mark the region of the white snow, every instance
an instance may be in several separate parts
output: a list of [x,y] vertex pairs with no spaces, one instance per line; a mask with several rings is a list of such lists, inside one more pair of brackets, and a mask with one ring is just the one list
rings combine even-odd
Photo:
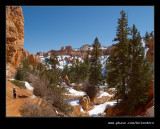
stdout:
[[141,41],[142,45],[144,48],[145,54],[145,58],[147,53],[147,52],[149,49],[149,48],[145,46],[145,42],[143,38]]
[[60,85],[65,87],[69,87],[68,86],[65,82],[61,82],[61,84]]
[[8,79],[11,80],[16,80],[14,78],[10,78],[12,79]]
[[38,96],[33,95],[31,96],[29,97],[31,98],[36,98]]
[[109,90],[114,91],[116,91],[116,88],[109,88]]
[[33,90],[34,88],[32,86],[31,87],[29,83],[24,81],[25,83],[26,88],[29,90]]
[[79,100],[81,98],[72,98],[74,99],[69,99],[69,103],[73,106],[78,105],[80,105]]
[[114,95],[110,95],[110,94],[106,92],[100,91],[100,96],[96,98],[102,98],[104,96],[112,97]]
[[147,52],[149,49],[150,48],[145,48],[145,55],[146,57]]
[[105,103],[97,105],[94,105],[94,108],[92,110],[88,111],[89,115],[90,116],[94,117],[98,117],[98,114],[101,114],[99,113],[104,114],[105,108],[106,110],[107,105],[111,105],[111,106],[115,104],[117,102],[105,102]]
[[145,43],[144,39],[141,39],[142,46],[145,47]]
[[78,96],[82,96],[86,95],[86,93],[82,91],[78,91],[72,88],[73,87],[68,87],[67,90],[71,93],[69,94],[65,94],[67,95]]
[[102,71],[101,71],[103,75],[104,76],[105,76],[106,66],[106,60],[108,59],[109,55],[104,55],[106,56],[102,56],[101,55],[100,60],[102,67]]
[[55,110],[57,114],[59,113],[57,112],[59,111]]
[[103,89],[107,86],[100,85],[99,88]]

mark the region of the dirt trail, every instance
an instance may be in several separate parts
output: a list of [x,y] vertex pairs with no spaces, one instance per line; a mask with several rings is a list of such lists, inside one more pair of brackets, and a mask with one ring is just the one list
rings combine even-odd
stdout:
[[[35,102],[39,99],[37,98],[31,98],[29,97],[33,95],[33,91],[25,89],[21,89],[13,84],[11,82],[7,81],[6,90],[6,117],[14,117],[21,116],[19,111],[20,107],[25,103],[23,102],[30,101]],[[13,99],[13,94],[12,92],[14,86],[17,90],[17,97],[16,99]],[[28,97],[26,98],[19,98],[18,96],[24,96],[23,95]]]
[[12,116],[13,117],[17,116],[21,116],[19,110],[21,106],[21,104],[22,106],[24,102],[28,101],[32,101],[32,102],[37,100],[37,98],[16,98],[18,99],[13,99],[10,101],[6,103],[6,116],[11,117]]

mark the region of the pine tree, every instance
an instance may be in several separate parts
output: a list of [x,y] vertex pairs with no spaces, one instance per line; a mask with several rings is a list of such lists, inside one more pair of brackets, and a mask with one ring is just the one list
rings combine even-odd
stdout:
[[81,63],[77,57],[75,64],[75,72],[74,70],[75,74],[74,79],[75,77],[75,82],[80,83],[81,79],[82,79],[81,68]]
[[130,41],[130,56],[132,57],[132,61],[130,71],[129,80],[127,86],[128,84],[128,90],[129,90],[128,94],[128,98],[125,106],[124,107],[125,110],[129,112],[131,112],[135,110],[139,105],[144,104],[147,100],[147,94],[146,96],[148,86],[150,85],[151,79],[151,70],[150,66],[149,59],[144,57],[144,49],[142,45],[141,40],[140,31],[139,33],[137,29],[134,24],[133,27],[131,31],[132,33],[132,38]]
[[90,66],[91,64],[90,68],[90,72],[89,83],[94,86],[99,86],[97,85],[101,84],[102,80],[102,75],[101,71],[102,67],[101,69],[102,66],[100,62],[99,58],[101,55],[101,48],[100,50],[101,44],[99,42],[97,36],[96,38],[92,46],[93,46],[93,50],[91,51],[91,55],[90,64],[91,62]]
[[[117,30],[116,37],[114,40],[114,41],[118,41],[118,43],[112,46],[115,48],[112,50],[108,59],[107,68],[109,70],[107,73],[106,81],[108,84],[109,89],[111,87],[118,89],[115,95],[116,100],[117,98],[117,103],[119,99],[121,99],[121,103],[125,103],[125,102],[127,98],[127,84],[129,71],[130,65],[131,60],[129,54],[129,42],[128,35],[130,34],[129,32],[128,21],[127,23],[126,13],[123,11],[120,12],[122,18],[118,19],[118,25]],[[117,104],[118,106],[120,105],[118,104]]]
[[150,36],[151,38],[154,34],[153,30],[150,34]]
[[115,98],[117,99],[117,103],[116,106],[126,112],[123,113],[130,113],[136,110],[136,108],[147,101],[147,94],[146,96],[148,86],[150,85],[151,78],[151,74],[152,74],[150,66],[149,59],[144,57],[144,49],[142,45],[141,40],[140,31],[139,33],[134,24],[131,30],[132,39],[131,37],[130,41],[127,37],[129,35],[129,31],[128,27],[127,20],[125,17],[125,14],[122,10],[121,15],[121,19],[118,19],[117,38],[115,38],[115,41],[119,41],[117,44],[113,45],[114,49],[112,50],[108,59],[108,62],[107,67],[109,70],[107,74],[106,80],[109,88],[112,87],[116,88],[117,92],[116,91]]
[[66,75],[69,76],[70,71],[68,65],[65,65],[63,71],[62,70],[62,75],[61,75],[63,79]]
[[87,54],[85,58],[83,63],[82,64],[82,68],[81,72],[82,70],[83,81],[86,80],[88,80],[90,72],[89,69],[90,71],[90,58],[89,57],[90,53],[90,49],[88,49],[87,52]]
[[146,31],[144,39],[146,46],[150,40],[150,34]]
[[50,65],[51,64],[53,69],[56,69],[56,65],[60,65],[59,64],[58,60],[57,55],[51,55],[50,59],[49,60]]
[[87,90],[89,90],[91,94],[89,94],[89,96],[91,99],[92,100],[93,100],[97,92],[97,86],[98,86],[102,83],[102,79],[101,68],[102,66],[100,62],[99,58],[101,55],[101,48],[100,50],[101,44],[99,42],[97,37],[96,37],[92,46],[93,46],[93,50],[91,52],[90,67],[90,73],[89,80],[90,88],[89,86]]

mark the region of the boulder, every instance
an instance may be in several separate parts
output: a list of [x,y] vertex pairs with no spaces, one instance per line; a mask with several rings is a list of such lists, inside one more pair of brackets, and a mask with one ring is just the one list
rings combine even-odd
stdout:
[[113,106],[109,105],[107,105],[107,108],[105,110],[106,116],[119,116],[117,115],[123,112],[124,111],[117,109],[119,108],[115,108],[113,104]]
[[73,109],[72,115],[75,116],[81,116],[80,106],[79,105],[75,105]]
[[82,106],[83,110],[87,111],[93,109],[93,106],[91,104],[90,99],[88,95],[85,95],[81,97],[80,98],[79,102]]

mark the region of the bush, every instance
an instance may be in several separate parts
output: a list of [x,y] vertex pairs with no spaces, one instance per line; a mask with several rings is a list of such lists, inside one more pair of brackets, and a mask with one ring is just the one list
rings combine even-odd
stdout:
[[44,97],[47,89],[47,86],[44,81],[39,79],[38,77],[36,80],[35,78],[35,81],[33,83],[34,91],[33,89],[33,94],[37,96]]
[[[58,82],[61,80],[56,76],[56,73],[52,70],[45,70],[40,73],[39,78],[35,79],[34,83],[33,81],[33,86],[34,88],[33,93],[37,96],[43,97],[44,98],[55,107],[58,108],[58,109],[66,114],[68,114],[73,111],[72,108],[72,106],[68,103],[70,102],[63,100],[65,99],[65,95],[66,91],[65,87],[58,86]],[[31,80],[32,82],[32,79]]]
[[30,83],[34,83],[36,79],[38,79],[38,77],[36,77],[36,76],[32,74],[28,74],[27,79],[28,82]]
[[20,81],[25,80],[26,80],[27,74],[31,72],[31,68],[29,60],[29,58],[24,55],[26,54],[23,54],[22,61],[21,62],[22,64],[18,67],[17,72],[15,76],[15,78],[18,80],[22,80]]
[[91,101],[93,101],[97,93],[97,88],[96,87],[91,85],[88,81],[89,80],[85,80],[83,84],[83,89],[88,96],[89,96]]
[[51,104],[46,101],[47,100],[42,99],[42,100],[39,105],[39,100],[38,102],[34,102],[26,101],[20,109],[20,111],[19,109],[21,115],[25,117],[40,117],[44,116],[42,117],[49,116],[57,116],[56,110],[55,109]]
[[63,112],[68,115],[73,111],[73,108],[70,104],[68,100],[65,100],[65,95],[64,95],[66,91],[64,87],[60,87],[56,86],[52,88],[50,88],[48,89],[45,97],[46,97],[46,100],[50,102],[52,105],[56,107]]
[[26,89],[25,84],[25,83],[18,80],[10,80],[10,82],[14,84],[20,88],[22,88]]
[[21,81],[25,80],[26,74],[26,73],[23,69],[19,67],[17,70],[17,72],[15,76],[16,81],[17,80],[21,80]]

